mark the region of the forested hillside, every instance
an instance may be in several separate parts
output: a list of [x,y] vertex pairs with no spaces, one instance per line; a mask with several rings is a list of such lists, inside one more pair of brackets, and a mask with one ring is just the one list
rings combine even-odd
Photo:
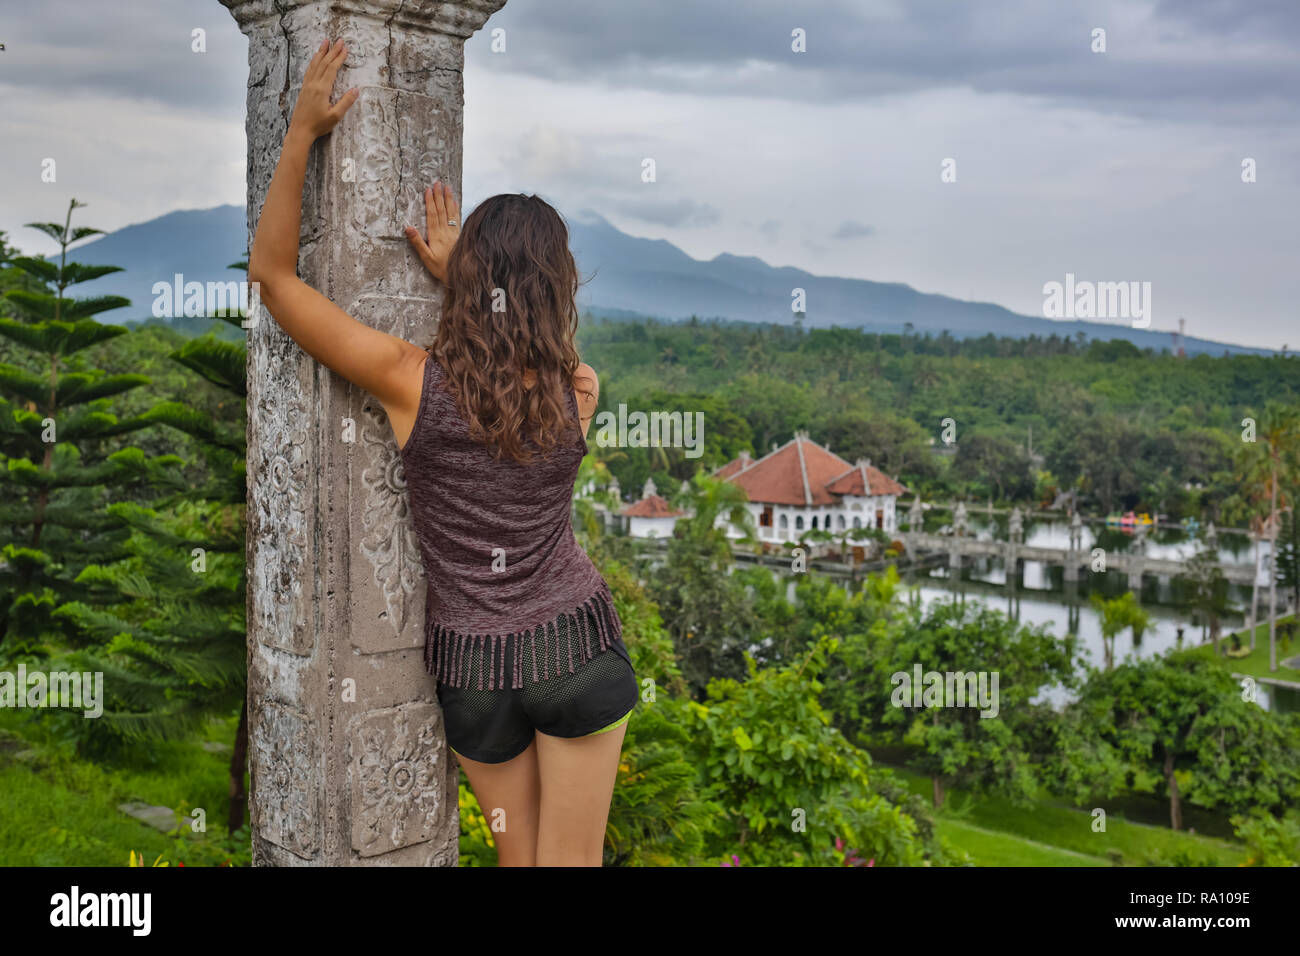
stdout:
[[[809,329],[693,320],[682,324],[586,318],[579,333],[580,352],[601,376],[601,409],[675,409],[704,412],[705,462],[718,466],[745,448],[760,455],[801,428],[851,462],[860,455],[926,496],[958,496],[1030,503],[1051,499],[1060,490],[1078,487],[1088,507],[1105,512],[1136,507],[1177,517],[1200,514],[1226,525],[1244,521],[1247,507],[1238,497],[1234,453],[1242,444],[1243,418],[1259,419],[1269,402],[1293,406],[1300,394],[1300,362],[1293,356],[1179,356],[1140,350],[1127,341],[1090,341],[1057,337],[956,339],[948,336],[876,335],[853,329]],[[631,449],[609,463],[624,488],[637,488],[653,472],[657,482],[686,479],[698,465],[679,449]],[[954,422],[955,440],[950,448],[942,443],[943,420]]]

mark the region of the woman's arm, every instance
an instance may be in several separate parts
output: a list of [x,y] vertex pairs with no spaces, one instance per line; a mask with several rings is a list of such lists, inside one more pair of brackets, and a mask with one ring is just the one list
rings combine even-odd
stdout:
[[413,418],[419,401],[421,379],[418,370],[428,353],[412,344],[359,322],[297,276],[302,192],[309,150],[317,138],[330,132],[357,98],[358,90],[350,90],[333,106],[329,103],[334,80],[347,52],[340,39],[332,47],[325,40],[309,64],[257,226],[249,260],[248,280],[257,284],[262,304],[300,347],[318,361],[379,399],[391,417]]

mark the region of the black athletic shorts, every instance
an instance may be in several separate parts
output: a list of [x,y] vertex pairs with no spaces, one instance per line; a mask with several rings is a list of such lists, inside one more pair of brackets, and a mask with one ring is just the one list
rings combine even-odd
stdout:
[[[523,688],[485,689],[454,687],[439,682],[436,695],[442,707],[448,745],[459,755],[484,763],[503,763],[521,754],[533,742],[535,730],[556,737],[573,738],[609,731],[626,720],[638,701],[638,684],[630,658],[622,640],[569,672],[567,660],[556,671],[556,661],[550,661],[550,676],[531,682],[535,642],[521,642],[525,677]],[[505,653],[505,674],[513,673],[513,649]],[[558,656],[562,640],[552,643]]]

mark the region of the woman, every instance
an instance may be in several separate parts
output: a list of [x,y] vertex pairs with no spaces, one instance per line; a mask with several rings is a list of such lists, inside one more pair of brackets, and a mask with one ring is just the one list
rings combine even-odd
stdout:
[[354,88],[331,107],[331,90],[347,49],[325,41],[309,63],[250,251],[249,280],[257,283],[262,303],[286,332],[312,357],[375,396],[385,408],[401,451],[414,524],[428,579],[425,666],[435,677],[450,747],[456,752],[485,814],[493,823],[500,865],[600,865],[607,817],[628,716],[637,701],[637,684],[608,586],[573,536],[570,513],[573,488],[598,396],[597,376],[575,351],[577,273],[560,216],[538,197],[498,195],[477,206],[459,233],[457,203],[442,183],[426,191],[426,236],[408,227],[407,236],[424,266],[447,287],[436,340],[427,351],[355,320],[296,277],[303,181],[310,144],[333,128],[358,96]]

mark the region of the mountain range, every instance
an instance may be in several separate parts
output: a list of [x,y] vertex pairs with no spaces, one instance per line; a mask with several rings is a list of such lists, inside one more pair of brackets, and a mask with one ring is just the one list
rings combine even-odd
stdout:
[[[1068,321],[1018,314],[993,303],[971,302],[919,291],[905,284],[818,275],[796,268],[771,266],[759,258],[722,253],[707,261],[694,259],[667,240],[636,237],[619,230],[596,212],[585,210],[569,220],[570,244],[584,281],[578,297],[579,308],[594,315],[626,318],[651,316],[667,321],[689,318],[792,324],[791,290],[804,288],[807,304],[804,327],[858,327],[871,332],[900,333],[909,322],[917,334],[947,332],[957,338],[987,335],[1014,337],[1085,334],[1090,339],[1124,339],[1158,351],[1172,346],[1169,330],[1135,329],[1126,324],[1091,321]],[[188,281],[240,281],[245,273],[224,267],[246,257],[245,209],[230,204],[204,210],[181,210],[117,230],[72,249],[69,257],[85,264],[113,264],[125,269],[72,290],[77,295],[119,294],[132,300],[132,306],[99,314],[102,320],[118,322],[150,316],[155,282],[171,282],[178,272]],[[1188,337],[1183,342],[1187,353],[1273,354],[1268,350]]]

